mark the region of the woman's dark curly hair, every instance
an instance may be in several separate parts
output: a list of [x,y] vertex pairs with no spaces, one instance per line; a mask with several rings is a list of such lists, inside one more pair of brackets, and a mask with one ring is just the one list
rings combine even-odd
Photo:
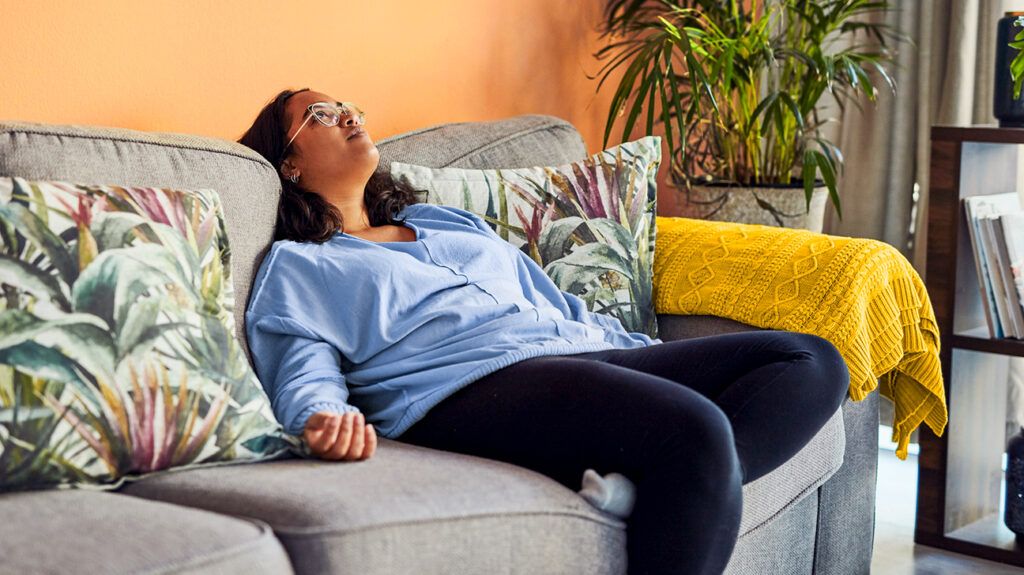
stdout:
[[[300,242],[323,243],[344,227],[343,216],[337,208],[313,190],[306,190],[284,177],[280,170],[288,128],[285,124],[285,104],[293,94],[309,90],[309,87],[298,90],[283,90],[267,103],[257,116],[251,127],[236,141],[254,150],[273,165],[280,181],[282,189],[274,235],[274,241],[285,239]],[[364,198],[371,226],[401,223],[393,217],[407,205],[418,203],[415,193],[423,193],[393,180],[387,172],[374,172],[365,187]]]

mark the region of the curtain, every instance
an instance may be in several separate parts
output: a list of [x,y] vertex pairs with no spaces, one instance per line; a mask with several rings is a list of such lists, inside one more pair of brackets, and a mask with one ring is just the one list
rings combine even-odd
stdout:
[[[838,143],[846,159],[839,185],[843,212],[841,221],[830,204],[825,221],[825,233],[880,239],[901,250],[924,278],[926,258],[930,129],[932,125],[996,124],[993,114],[994,65],[997,21],[1016,4],[1009,0],[941,0],[893,1],[893,10],[878,18],[910,37],[912,44],[899,44],[893,71],[898,93],[882,87],[876,105],[865,101],[861,110],[852,105],[837,114],[840,120],[829,135]],[[1007,438],[1024,423],[1024,358],[1012,358],[1008,390]],[[892,421],[892,403],[881,401],[881,422]],[[910,441],[917,442],[917,430]]]

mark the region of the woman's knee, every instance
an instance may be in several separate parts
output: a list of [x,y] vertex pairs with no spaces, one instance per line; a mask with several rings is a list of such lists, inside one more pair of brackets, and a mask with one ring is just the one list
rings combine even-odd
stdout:
[[848,394],[849,386],[849,373],[844,359],[838,350],[829,340],[812,334],[798,333],[791,333],[790,338],[794,343],[794,349],[803,360],[807,362],[811,371],[809,377],[815,381],[810,382],[816,386],[833,390],[830,405],[835,408],[839,408]]
[[737,451],[732,423],[722,409],[704,397],[699,399],[676,411],[671,416],[660,414],[665,426],[662,458],[669,459],[670,464],[679,466],[694,479],[711,488],[742,475],[741,463]]

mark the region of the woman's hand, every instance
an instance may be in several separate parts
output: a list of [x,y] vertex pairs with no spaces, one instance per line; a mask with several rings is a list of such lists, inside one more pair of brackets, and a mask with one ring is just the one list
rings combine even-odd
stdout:
[[357,460],[369,458],[374,452],[377,444],[377,436],[372,424],[364,424],[364,417],[362,413],[356,412],[337,413],[324,411],[315,412],[308,420],[303,431],[303,437],[313,453],[322,459],[333,460]]

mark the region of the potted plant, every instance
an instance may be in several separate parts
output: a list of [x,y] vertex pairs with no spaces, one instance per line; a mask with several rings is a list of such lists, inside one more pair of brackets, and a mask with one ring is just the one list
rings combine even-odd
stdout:
[[[995,81],[993,114],[998,119],[1000,127],[1024,127],[1024,99],[1021,99],[1021,88],[1024,81],[1024,22],[1024,12],[1007,12],[998,22],[995,61],[996,68],[994,77]],[[1022,27],[1017,33],[1012,30],[1016,27]]]
[[684,193],[683,216],[800,227],[821,231],[827,197],[843,217],[836,183],[843,159],[840,149],[820,132],[826,121],[821,104],[826,92],[833,96],[841,111],[863,93],[874,102],[881,81],[895,91],[895,83],[886,67],[893,59],[886,42],[903,38],[887,26],[867,19],[873,13],[890,8],[887,0],[607,0],[600,37],[613,36],[613,40],[594,55],[600,60],[615,54],[601,69],[598,91],[614,70],[626,66],[611,102],[603,139],[606,148],[616,118],[626,115],[622,138],[626,141],[646,109],[645,133],[652,134],[656,124],[662,126],[669,153],[670,182]]

